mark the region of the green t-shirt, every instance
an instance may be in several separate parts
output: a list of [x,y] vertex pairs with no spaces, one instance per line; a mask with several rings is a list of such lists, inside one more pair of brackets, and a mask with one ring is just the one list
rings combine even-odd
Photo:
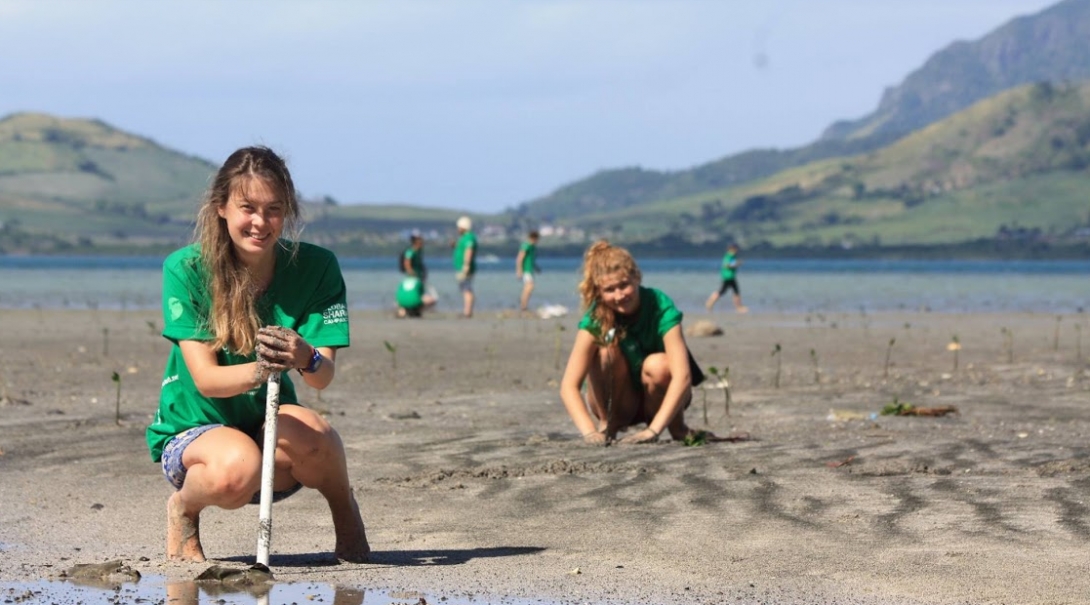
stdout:
[[[163,265],[163,336],[174,343],[167,360],[161,388],[159,409],[146,434],[152,459],[159,462],[165,443],[176,434],[194,427],[210,424],[221,424],[239,429],[249,434],[256,434],[264,420],[266,389],[264,384],[245,393],[230,398],[209,398],[200,394],[186,365],[178,342],[184,340],[208,341],[214,339],[208,324],[211,302],[197,243],[176,251],[168,256]],[[276,268],[272,281],[257,304],[265,325],[278,325],[294,329],[313,347],[348,347],[349,331],[345,284],[336,258],[332,252],[312,244],[300,243],[294,260],[288,250],[278,247]],[[235,354],[225,349],[216,353],[220,366],[254,362],[256,354],[245,356]],[[299,403],[288,372],[281,377],[280,402]]]
[[410,260],[410,265],[415,276],[416,276],[424,280],[425,272],[422,252],[410,247],[404,251],[403,258]]
[[413,309],[423,304],[424,285],[422,281],[415,277],[410,276],[403,279],[398,289],[396,296],[397,305],[405,309]]
[[533,274],[536,269],[536,245],[530,242],[522,242],[520,250],[524,253],[521,270],[525,274]]
[[[628,364],[632,381],[638,391],[641,387],[641,374],[643,361],[649,354],[665,352],[663,337],[670,329],[681,324],[683,315],[668,296],[656,289],[640,286],[639,290],[640,304],[634,317],[617,316],[618,328],[624,328],[625,337],[619,342],[619,346]],[[590,313],[594,309],[588,309],[578,326],[579,330],[586,330],[596,337],[601,337],[599,326]]]
[[474,233],[468,231],[460,236],[456,243],[452,257],[455,272],[461,272],[463,269],[464,256],[467,248],[471,250],[471,256],[470,265],[468,269],[468,274],[473,275],[476,271],[476,259],[477,239]]
[[735,275],[735,271],[737,266],[736,255],[728,251],[723,258],[721,268],[721,276],[723,280],[727,280],[734,279]]

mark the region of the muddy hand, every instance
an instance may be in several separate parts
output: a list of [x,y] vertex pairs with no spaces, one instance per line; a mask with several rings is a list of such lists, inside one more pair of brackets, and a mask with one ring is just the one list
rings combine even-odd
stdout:
[[258,356],[283,371],[297,368],[306,367],[309,363],[312,352],[309,344],[293,330],[279,326],[267,326],[260,329],[257,334],[258,345],[257,350]]
[[283,372],[290,368],[283,368],[278,364],[274,364],[263,358],[260,351],[262,345],[258,345],[258,358],[255,365],[253,380],[253,385],[258,386],[266,382],[271,374]]
[[647,428],[642,430],[639,432],[628,436],[620,440],[619,443],[623,445],[638,444],[651,443],[657,441],[659,435],[651,429]]
[[583,435],[583,440],[585,444],[599,446],[606,446],[609,442],[608,438],[605,433],[598,431],[593,431]]

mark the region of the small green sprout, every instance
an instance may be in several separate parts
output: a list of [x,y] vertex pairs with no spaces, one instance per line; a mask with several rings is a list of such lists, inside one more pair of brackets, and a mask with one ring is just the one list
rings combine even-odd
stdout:
[[112,374],[111,379],[116,385],[116,393],[115,416],[115,423],[120,426],[120,410],[121,388],[121,378],[118,372],[114,371]]
[[782,365],[781,353],[782,349],[780,344],[776,343],[771,354],[776,360],[776,370],[774,378],[774,388],[780,388],[780,380]]

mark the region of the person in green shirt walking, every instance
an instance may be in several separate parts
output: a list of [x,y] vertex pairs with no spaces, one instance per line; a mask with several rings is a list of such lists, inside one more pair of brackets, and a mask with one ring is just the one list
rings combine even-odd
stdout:
[[732,298],[736,311],[740,313],[746,313],[749,309],[742,304],[736,273],[741,263],[737,258],[738,246],[732,243],[728,246],[727,251],[722,260],[721,269],[721,285],[719,289],[711,294],[706,303],[706,308],[710,312],[716,302],[728,289],[732,290]]
[[344,449],[340,437],[323,416],[301,405],[289,371],[298,370],[299,379],[314,389],[325,389],[335,377],[337,350],[350,345],[345,284],[336,258],[329,250],[282,236],[298,234],[299,207],[293,182],[283,159],[265,147],[246,147],[233,152],[218,171],[197,215],[197,242],[170,254],[163,264],[163,336],[172,343],[164,371],[158,411],[145,432],[152,460],[161,463],[164,475],[175,490],[168,499],[166,555],[169,560],[205,561],[199,530],[199,515],[209,505],[232,510],[259,500],[267,376],[281,372],[274,502],[306,487],[316,489],[328,502],[334,527],[336,556],[343,561],[364,562],[370,554],[363,521],[349,482]]
[[474,305],[473,278],[476,272],[477,237],[472,231],[472,220],[467,216],[462,216],[457,220],[458,238],[455,242],[452,257],[453,264],[459,289],[463,296],[463,317],[468,318],[472,317]]
[[537,252],[537,246],[540,236],[538,231],[533,230],[528,233],[528,239],[521,246],[515,262],[516,276],[524,284],[520,298],[520,312],[527,314],[529,301],[534,288],[534,274],[540,272],[536,262]]
[[[639,424],[646,424],[645,428],[620,440],[622,445],[655,442],[662,432],[668,430],[675,441],[680,441],[695,433],[685,424],[684,411],[691,402],[693,386],[701,384],[704,376],[688,351],[681,326],[682,314],[667,295],[656,289],[642,286],[642,274],[628,251],[602,240],[592,245],[585,253],[582,279],[579,289],[585,314],[579,324],[574,344],[561,382],[560,393],[565,408],[586,443],[604,446],[615,440],[618,432]],[[581,389],[585,381],[587,387],[585,401]]]

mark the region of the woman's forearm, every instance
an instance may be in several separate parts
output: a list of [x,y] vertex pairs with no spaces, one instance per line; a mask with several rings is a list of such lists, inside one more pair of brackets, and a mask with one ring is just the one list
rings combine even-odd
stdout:
[[318,390],[322,390],[329,386],[335,377],[335,356],[331,349],[326,347],[316,349],[322,356],[321,363],[316,372],[308,373],[305,372],[301,373],[304,382],[310,387]]
[[589,433],[597,431],[597,425],[591,417],[587,409],[585,402],[578,386],[565,385],[561,391],[561,397],[567,412],[581,435],[585,435]]

